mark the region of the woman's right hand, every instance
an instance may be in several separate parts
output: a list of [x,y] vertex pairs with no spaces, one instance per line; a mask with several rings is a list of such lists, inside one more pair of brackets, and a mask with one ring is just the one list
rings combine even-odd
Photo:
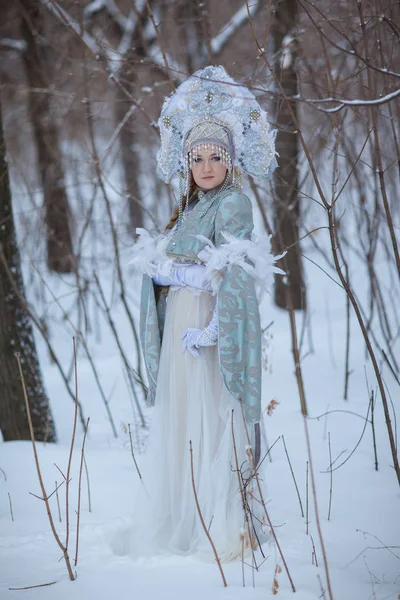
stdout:
[[174,268],[170,275],[166,276],[156,273],[152,278],[154,283],[164,286],[187,286],[209,291],[211,291],[211,284],[205,277],[205,266],[198,264],[193,264],[189,265],[184,265]]

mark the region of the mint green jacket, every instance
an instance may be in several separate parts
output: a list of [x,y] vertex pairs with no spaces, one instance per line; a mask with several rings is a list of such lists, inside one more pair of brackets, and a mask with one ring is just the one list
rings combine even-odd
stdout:
[[[219,332],[218,343],[219,363],[223,380],[228,390],[236,400],[242,403],[247,423],[258,423],[261,415],[261,332],[259,308],[252,276],[239,265],[233,264],[226,271],[217,295]],[[205,195],[188,214],[178,230],[173,233],[166,249],[167,256],[199,262],[198,253],[205,248],[206,243],[195,236],[200,234],[214,243],[216,247],[227,242],[221,232],[227,232],[240,239],[250,239],[253,228],[253,220],[251,202],[241,191],[229,189],[216,198],[204,216],[202,214],[209,203],[209,193]],[[160,286],[154,285],[149,275],[143,275],[141,299],[140,324],[140,335],[149,384],[148,404],[154,404],[165,311],[167,301],[165,295],[160,293]]]

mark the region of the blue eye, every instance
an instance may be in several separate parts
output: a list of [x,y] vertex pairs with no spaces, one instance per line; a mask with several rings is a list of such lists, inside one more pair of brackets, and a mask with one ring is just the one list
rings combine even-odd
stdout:
[[196,157],[193,159],[194,163],[198,163],[202,161],[202,158],[200,157]]
[[213,157],[212,156],[212,160],[218,162],[221,160],[221,157],[217,155]]

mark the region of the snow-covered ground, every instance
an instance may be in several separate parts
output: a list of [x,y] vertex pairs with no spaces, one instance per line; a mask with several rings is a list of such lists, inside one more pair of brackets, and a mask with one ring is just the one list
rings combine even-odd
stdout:
[[[265,549],[268,559],[255,576],[253,585],[251,568],[245,567],[246,588],[242,587],[242,567],[239,560],[223,565],[228,584],[224,590],[216,565],[190,557],[169,556],[138,560],[114,554],[111,542],[115,533],[129,525],[133,507],[134,489],[139,483],[131,453],[127,426],[132,420],[131,406],[121,372],[120,359],[112,341],[104,338],[96,349],[96,363],[106,390],[111,396],[111,408],[120,436],[114,439],[87,362],[81,352],[78,361],[80,399],[91,422],[86,448],[92,506],[89,512],[86,474],[83,478],[80,542],[76,582],[70,582],[60,551],[52,535],[43,502],[28,493],[40,494],[30,442],[3,443],[0,447],[0,465],[8,479],[0,472],[0,598],[83,599],[135,598],[258,599],[272,596],[272,586],[277,554],[272,544]],[[375,472],[371,425],[368,423],[360,444],[351,458],[333,474],[331,517],[328,522],[330,487],[328,436],[331,442],[332,459],[335,468],[348,457],[361,436],[369,400],[367,385],[375,389],[376,384],[354,321],[352,325],[351,374],[349,401],[343,402],[345,330],[344,311],[345,301],[343,291],[315,267],[309,266],[311,328],[305,331],[302,364],[310,419],[308,420],[319,510],[334,598],[338,600],[381,600],[398,598],[400,593],[400,494],[392,464],[381,404],[378,399],[375,414],[379,470]],[[300,507],[283,444],[280,438],[272,450],[267,472],[269,510],[300,600],[323,598],[318,576],[325,590],[326,582],[310,484],[309,499],[309,535]],[[288,316],[267,301],[263,307],[264,323],[273,322],[269,353],[270,373],[265,373],[264,388],[265,407],[273,398],[279,403],[271,416],[264,415],[269,444],[283,434],[298,484],[303,506],[306,511],[306,475],[307,451],[291,352]],[[47,390],[51,399],[60,442],[56,445],[38,445],[40,461],[48,492],[62,479],[54,464],[66,471],[73,416],[73,405],[43,347],[39,343]],[[82,432],[80,427],[72,469],[70,555],[75,555],[77,488]],[[56,526],[63,540],[65,536],[64,490],[59,491],[62,523],[59,519],[55,494],[51,500]],[[283,569],[278,576],[278,597],[289,598],[293,594]],[[54,582],[54,585],[21,591],[9,589]],[[72,356],[72,342],[65,339],[65,356]],[[388,376],[395,403],[398,393]],[[128,345],[130,335],[127,330],[122,337]],[[12,501],[13,521],[10,514],[8,493]],[[317,566],[313,557],[313,541],[315,545]],[[330,415],[314,419],[329,410]]]
[[[171,556],[137,560],[114,553],[112,539],[130,525],[135,489],[140,484],[131,454],[128,425],[132,424],[133,442],[140,463],[140,449],[145,435],[133,426],[134,416],[118,349],[102,316],[89,302],[92,333],[87,339],[119,434],[115,439],[89,363],[81,346],[78,353],[79,397],[86,416],[91,418],[86,445],[86,457],[90,483],[91,512],[89,508],[87,476],[83,473],[79,558],[76,581],[71,582],[49,525],[44,503],[29,493],[41,495],[30,442],[0,443],[0,598],[102,600],[129,599],[260,600],[273,595],[272,588],[276,563],[280,563],[278,598],[293,597],[289,582],[273,544],[264,547],[268,558],[254,577],[250,567],[245,568],[245,589],[242,584],[242,566],[239,560],[223,565],[228,585],[224,590],[216,564],[195,558]],[[377,393],[375,421],[379,468],[376,472],[371,423],[365,423],[371,389],[376,389],[376,383],[354,315],[351,322],[350,376],[349,401],[343,401],[346,330],[345,292],[311,262],[306,262],[310,319],[301,337],[303,315],[297,315],[297,328],[302,341],[301,354],[319,512],[334,600],[394,600],[400,598],[400,492],[394,471],[381,402]],[[306,474],[308,457],[293,362],[288,314],[275,308],[270,297],[261,305],[264,326],[271,322],[268,355],[269,368],[264,377],[263,399],[265,408],[273,398],[278,403],[272,415],[263,418],[270,446],[276,441],[268,461],[266,481],[270,514],[296,588],[297,600],[327,599],[325,569],[317,527],[310,479],[308,499],[308,530],[301,511],[282,439],[283,435],[298,485],[303,507],[306,511]],[[40,358],[59,438],[57,445],[37,445],[47,491],[51,492],[61,476],[55,465],[66,472],[73,419],[73,404],[41,338],[37,337]],[[65,369],[72,363],[72,333],[48,294],[52,340]],[[71,520],[70,555],[75,556],[77,494],[82,428],[79,424],[72,469],[70,516]],[[130,359],[135,353],[131,331],[122,309],[112,311],[121,341]],[[73,298],[67,277],[63,284],[46,276],[53,293],[72,311]],[[51,501],[56,528],[65,541],[65,510],[64,487],[60,488],[61,523],[54,494]],[[366,302],[365,273],[358,267],[351,276],[359,297]],[[139,280],[132,277],[128,286],[129,304],[137,317]],[[398,411],[400,388],[388,370],[384,370],[385,380]],[[328,515],[331,488],[329,438],[333,465],[330,521]],[[308,247],[305,254],[322,265],[324,260]],[[98,229],[96,245],[107,255]],[[23,590],[9,589],[51,583],[55,584]],[[151,409],[145,409],[146,418],[151,422]],[[354,454],[350,457],[365,428],[365,432]],[[111,285],[105,289],[111,298]],[[30,287],[30,298],[36,297]]]

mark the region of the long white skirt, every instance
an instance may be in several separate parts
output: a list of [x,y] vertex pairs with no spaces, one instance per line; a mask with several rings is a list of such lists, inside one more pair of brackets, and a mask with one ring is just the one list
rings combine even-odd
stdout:
[[243,549],[244,516],[235,459],[232,432],[232,417],[239,464],[243,474],[249,474],[249,464],[246,456],[247,438],[240,405],[227,390],[222,380],[216,347],[200,348],[200,358],[193,357],[188,351],[183,352],[181,337],[187,327],[204,328],[210,321],[216,299],[209,292],[185,288],[171,288],[168,295],[153,421],[149,442],[142,467],[144,483],[139,492],[135,507],[135,525],[131,528],[130,553],[136,555],[150,555],[168,552],[180,554],[195,554],[206,557],[212,556],[212,550],[201,523],[196,507],[191,472],[190,441],[192,446],[195,484],[202,515],[221,559],[226,561],[242,555]]

